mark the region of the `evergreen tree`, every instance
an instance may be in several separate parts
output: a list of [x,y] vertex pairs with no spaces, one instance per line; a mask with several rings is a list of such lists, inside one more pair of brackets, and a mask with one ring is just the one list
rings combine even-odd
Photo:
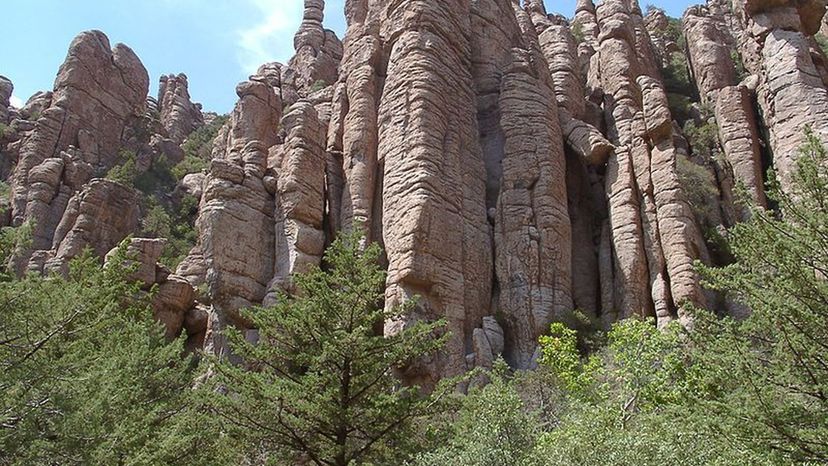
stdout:
[[721,422],[721,430],[745,447],[778,455],[786,462],[828,462],[828,152],[809,130],[788,190],[783,188],[771,173],[768,197],[778,205],[777,213],[753,208],[751,220],[733,229],[728,242],[737,261],[724,269],[702,267],[708,286],[728,293],[751,309],[751,315],[743,321],[720,319],[706,313],[699,313],[693,337],[695,362],[707,376],[710,392],[704,404]]
[[442,331],[443,323],[418,323],[393,336],[382,336],[383,322],[399,318],[411,310],[413,303],[384,310],[383,301],[385,274],[377,265],[382,251],[374,244],[361,251],[359,237],[352,234],[336,239],[324,258],[329,271],[317,270],[294,277],[297,291],[293,297],[282,296],[274,306],[245,313],[245,317],[258,332],[258,342],[248,342],[238,330],[227,330],[231,350],[244,362],[239,366],[225,360],[215,362],[213,377],[203,391],[208,397],[208,404],[224,424],[222,437],[241,447],[240,455],[249,460],[278,464],[306,461],[311,464],[343,466],[368,462],[399,464],[405,451],[413,421],[429,412],[434,405],[433,398],[424,395],[418,387],[402,385],[394,375],[396,370],[439,349],[445,340],[436,336]]
[[[433,451],[419,454],[412,464],[418,466],[440,466],[451,465],[480,466],[534,466],[539,464],[531,456],[542,431],[539,416],[527,406],[517,390],[517,382],[509,376],[507,364],[501,359],[496,362],[494,369],[489,375],[489,383],[484,386],[473,387],[467,396],[461,398],[457,407],[446,402],[445,407],[456,411],[454,418],[445,429],[446,433],[438,438]],[[438,430],[442,427],[438,418],[431,418],[430,427]]]
[[73,262],[68,277],[31,275],[20,279],[12,278],[0,284],[0,446],[0,464],[175,464],[177,455],[193,447],[195,434],[170,435],[186,402],[196,368],[191,358],[183,356],[183,341],[166,342],[160,324],[155,321],[146,299],[141,297],[137,286],[127,282],[128,270],[121,266],[126,256],[123,246],[111,265],[103,268],[89,253]]

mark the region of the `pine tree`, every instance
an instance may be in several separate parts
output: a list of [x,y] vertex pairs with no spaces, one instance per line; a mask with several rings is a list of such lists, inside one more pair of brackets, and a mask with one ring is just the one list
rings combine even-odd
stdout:
[[41,464],[175,464],[177,455],[194,448],[196,433],[175,430],[179,415],[186,406],[196,367],[191,357],[183,357],[183,340],[166,341],[160,324],[155,321],[146,299],[141,297],[137,286],[127,282],[128,270],[121,266],[126,251],[122,248],[111,266],[101,267],[96,259],[87,254],[74,261],[68,277],[31,275],[19,279],[10,277],[0,284],[0,464],[20,465]]
[[751,221],[738,226],[730,233],[729,243],[737,262],[722,269],[702,268],[708,286],[726,292],[749,307],[752,313],[745,321],[723,320],[701,312],[693,336],[695,362],[707,377],[710,399],[703,404],[720,420],[720,430],[735,441],[752,449],[780,455],[784,462],[828,462],[828,153],[812,132],[808,131],[790,187],[785,190],[771,173],[768,197],[778,205],[777,212],[753,208]]
[[383,307],[384,271],[377,266],[382,251],[376,244],[361,250],[359,237],[351,233],[336,240],[325,255],[326,271],[318,269],[294,278],[297,291],[293,297],[282,296],[274,306],[249,312],[244,315],[258,331],[258,342],[248,342],[238,330],[227,331],[230,348],[244,363],[237,366],[227,361],[216,361],[213,377],[205,388],[211,408],[225,424],[223,436],[242,446],[242,457],[272,464],[290,464],[294,461],[305,461],[311,464],[343,466],[371,461],[399,464],[413,422],[434,407],[433,397],[424,395],[418,387],[401,385],[394,372],[416,359],[431,354],[442,346],[442,322],[413,324],[394,336],[382,336],[383,322],[400,317],[411,310],[412,303],[389,309]]

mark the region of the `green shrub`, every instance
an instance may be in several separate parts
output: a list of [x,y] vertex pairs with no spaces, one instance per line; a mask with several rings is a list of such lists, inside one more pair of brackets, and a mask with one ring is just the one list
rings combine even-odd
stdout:
[[741,55],[738,50],[733,49],[730,54],[734,65],[736,76],[737,81],[741,81],[746,78],[748,74],[743,61]]
[[694,87],[690,79],[686,58],[683,53],[676,52],[671,54],[665,68],[662,69],[663,78],[666,91],[671,93],[680,94],[686,96],[693,96],[695,92]]
[[187,174],[198,173],[204,171],[209,167],[207,160],[190,154],[186,154],[184,159],[173,167],[171,171],[172,174],[175,179],[181,181]]
[[183,355],[183,339],[167,341],[144,296],[135,284],[127,283],[130,270],[120,264],[128,263],[123,245],[108,266],[100,267],[98,259],[87,253],[71,262],[68,276],[43,277],[35,274],[0,282],[0,465],[69,464],[186,464],[183,460],[195,446],[198,433],[178,428],[196,373],[196,365],[191,357]]
[[221,127],[228,121],[229,117],[225,115],[217,117],[209,124],[202,127],[196,130],[188,136],[187,140],[181,146],[185,155],[184,159],[171,169],[172,176],[177,180],[181,180],[188,174],[200,172],[208,168],[210,160],[212,156],[212,150],[215,139]]
[[719,194],[714,177],[705,167],[697,164],[683,156],[678,156],[676,160],[676,170],[679,182],[697,219],[701,220],[708,216],[711,212],[711,205],[710,200],[718,198]]
[[180,202],[177,208],[167,215],[170,220],[170,226],[169,233],[165,236],[168,240],[162,255],[160,262],[171,269],[174,270],[178,265],[187,255],[195,245],[198,239],[198,233],[195,227],[195,222],[198,211],[198,199],[190,195],[186,195]]
[[827,57],[828,55],[828,37],[820,33],[814,34],[814,38],[822,51]]
[[119,153],[120,164],[113,166],[105,176],[105,178],[122,184],[129,187],[134,187],[138,175],[136,163],[136,155],[134,152],[126,150],[121,150]]
[[309,93],[314,93],[319,91],[323,89],[328,86],[328,83],[324,80],[318,80],[313,83],[309,89]]
[[142,228],[144,235],[160,238],[166,238],[170,236],[172,225],[172,220],[170,216],[167,212],[161,205],[156,203],[156,204],[152,206],[142,220]]
[[314,465],[403,464],[404,445],[410,444],[414,421],[436,411],[434,399],[422,393],[418,387],[400,384],[393,374],[395,370],[421,358],[430,358],[445,342],[444,322],[418,322],[405,327],[398,334],[385,336],[376,326],[412,312],[415,301],[387,308],[383,305],[386,274],[378,265],[382,250],[374,243],[363,249],[361,237],[352,233],[338,237],[325,254],[328,272],[317,269],[292,277],[297,288],[293,296],[281,295],[273,307],[244,312],[243,316],[259,333],[262,344],[249,341],[241,331],[227,329],[226,334],[234,354],[246,361],[246,367],[224,359],[215,361],[210,371],[214,374],[200,392],[211,409],[227,428],[226,440],[239,457],[232,464],[245,464],[244,456],[250,457],[264,450],[270,454],[269,464],[296,464],[315,457]]
[[584,42],[585,36],[582,25],[578,21],[573,21],[571,28],[571,32],[575,40],[576,44],[580,44]]
[[149,169],[136,177],[134,185],[137,189],[146,194],[165,194],[171,192],[174,188],[176,184],[176,180],[166,156],[160,155],[153,160]]
[[715,120],[712,116],[712,112],[706,107],[701,107],[703,123],[698,124],[694,121],[688,121],[684,127],[684,133],[694,155],[701,157],[708,160],[718,160],[721,156],[718,132],[718,127]]

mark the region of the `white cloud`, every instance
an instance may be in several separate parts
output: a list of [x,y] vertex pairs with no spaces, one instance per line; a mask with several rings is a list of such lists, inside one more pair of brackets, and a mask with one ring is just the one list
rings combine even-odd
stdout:
[[22,107],[25,103],[22,99],[17,96],[13,95],[10,98],[10,104],[15,107],[18,108],[22,108]]
[[245,72],[253,74],[261,64],[272,61],[286,62],[293,54],[293,36],[301,22],[303,10],[303,2],[299,0],[249,0],[254,8],[260,12],[261,20],[251,28],[238,31],[239,61]]

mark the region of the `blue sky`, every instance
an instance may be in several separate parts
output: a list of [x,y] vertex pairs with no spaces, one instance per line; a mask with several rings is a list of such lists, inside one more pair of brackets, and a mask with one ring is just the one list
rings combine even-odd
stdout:
[[[73,37],[82,30],[99,29],[106,33],[112,43],[122,42],[134,49],[150,73],[152,95],[156,93],[158,77],[163,74],[184,72],[189,76],[191,98],[204,104],[205,109],[223,113],[231,110],[235,100],[235,85],[256,70],[259,64],[270,61],[287,61],[293,53],[293,34],[301,20],[303,0],[3,0],[3,39],[0,43],[0,73],[11,79],[15,86],[14,98],[17,102],[24,101],[37,90],[50,90],[59,66]],[[344,0],[327,0],[325,25],[342,36],[345,28],[343,14]],[[546,0],[548,9],[570,16],[574,11],[575,0]],[[691,1],[685,0],[667,0],[660,4],[673,16],[679,16]]]

